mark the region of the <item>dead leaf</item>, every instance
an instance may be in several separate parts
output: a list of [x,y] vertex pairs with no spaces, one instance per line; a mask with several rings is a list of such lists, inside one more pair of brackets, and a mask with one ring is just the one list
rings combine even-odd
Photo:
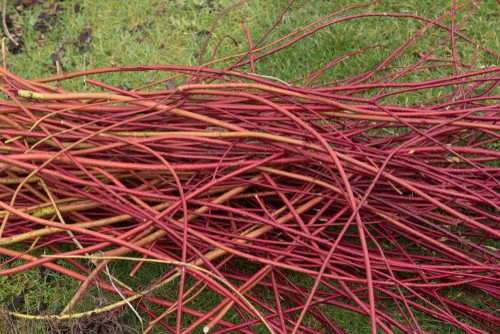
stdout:
[[86,52],[89,46],[91,40],[92,34],[92,28],[88,25],[80,34],[78,38],[79,45],[76,49],[80,52]]
[[177,87],[177,85],[171,80],[167,80],[165,83],[165,84],[167,88],[167,89],[172,90],[176,89]]

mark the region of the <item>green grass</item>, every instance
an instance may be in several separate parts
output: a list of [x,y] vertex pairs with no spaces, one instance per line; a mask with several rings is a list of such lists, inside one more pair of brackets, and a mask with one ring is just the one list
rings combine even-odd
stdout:
[[[24,53],[7,56],[9,70],[23,78],[34,79],[57,74],[51,55],[58,52],[64,72],[103,67],[162,64],[197,65],[206,32],[222,9],[236,2],[227,0],[207,1],[200,0],[142,1],[129,1],[67,0],[59,4],[63,11],[56,12],[43,39],[34,27],[39,16],[50,1],[21,13],[16,25],[23,28]],[[342,80],[373,69],[409,37],[424,26],[424,22],[409,18],[371,17],[335,24],[303,40],[282,52],[270,56],[256,63],[257,73],[290,81],[303,77],[321,68],[338,57],[371,45],[381,46],[349,58],[324,73],[315,83],[321,83]],[[206,51],[204,61],[210,60],[217,44],[222,40],[214,58],[219,58],[248,50],[248,42],[242,27],[243,22],[247,25],[254,43],[270,28],[284,8],[287,2],[282,0],[252,0],[221,16]],[[54,279],[40,279],[40,269],[33,269],[19,274],[0,278],[0,300],[19,294],[25,286],[32,289],[25,294],[24,308],[37,309],[43,302],[48,304],[46,312],[51,313],[66,304],[78,287],[75,282],[61,275],[50,273]],[[279,25],[264,41],[262,45],[279,38],[328,14],[350,5],[365,3],[365,1],[343,1],[303,0],[295,3]],[[491,50],[500,50],[500,39],[497,27],[499,17],[497,1],[490,0],[482,3],[476,13],[460,31]],[[390,0],[366,8],[353,10],[348,13],[377,12],[415,13],[433,19],[451,8],[451,1],[410,1]],[[146,286],[167,269],[163,266],[148,264],[133,278],[127,276],[134,264],[122,262],[110,265],[111,273],[135,287]],[[393,66],[408,66],[416,61],[415,54],[424,52],[448,35],[446,31],[432,26],[421,37]],[[94,78],[116,86],[135,87],[163,78],[169,74],[155,72],[110,74]],[[333,321],[355,333],[368,332],[369,324],[365,317],[341,308],[324,306],[324,310],[331,315]],[[475,47],[457,38],[460,60],[469,64],[475,56],[474,66],[480,68],[498,65],[498,59],[480,51],[474,56]],[[435,89],[408,96],[387,99],[383,102],[410,105],[447,92]],[[91,288],[87,297],[87,304],[79,305],[84,310],[89,310],[104,301],[117,300],[117,296]],[[436,69],[411,73],[400,81],[427,80],[452,73],[447,69]],[[455,333],[460,332],[421,315],[419,319],[423,328],[432,332]],[[220,301],[220,296],[209,292],[193,302],[199,310],[209,310]],[[20,333],[45,332],[45,325],[15,320],[14,325]],[[86,27],[92,28],[92,38],[86,50],[81,50],[75,42]],[[139,330],[140,324],[134,314],[125,310],[119,321]],[[451,58],[451,49],[449,41],[433,54],[439,58]],[[158,296],[175,298],[175,283],[158,291]],[[68,88],[86,90],[80,78],[63,84]],[[7,332],[4,326],[13,326],[0,316],[0,332]],[[298,284],[303,279],[306,286],[312,284],[303,277],[295,275],[292,279]],[[225,319],[237,321],[238,315],[231,311]],[[214,67],[222,68],[231,64],[232,60],[215,64]],[[84,10],[75,14],[74,6],[79,2]],[[315,319],[306,316],[305,322],[314,327]],[[175,314],[164,320],[175,324]],[[457,22],[465,16],[462,10],[456,17]],[[158,326],[152,333],[163,333]],[[443,24],[449,24],[450,19],[443,19]],[[15,11],[11,6],[7,11],[11,14]],[[164,310],[152,308],[157,314]],[[237,70],[249,71],[248,67]],[[187,280],[188,286],[195,282]],[[255,327],[256,332],[263,330]]]
[[[225,0],[215,1],[212,9],[206,3],[210,1],[189,1],[185,0],[161,1],[83,1],[81,13],[74,13],[74,5],[79,2],[74,0],[60,3],[64,11],[58,12],[41,45],[39,32],[32,28],[43,7],[38,6],[33,10],[24,12],[17,23],[24,27],[23,35],[26,52],[16,56],[8,56],[9,70],[27,78],[37,78],[55,74],[55,67],[50,55],[64,47],[66,51],[61,56],[62,64],[67,72],[91,68],[115,66],[157,64],[197,65],[204,38],[202,33],[208,31],[219,11],[236,2]],[[374,68],[398,46],[425,24],[421,21],[409,18],[372,17],[338,23],[327,28],[293,46],[285,51],[271,56],[256,63],[257,73],[278,77],[286,81],[299,78],[322,67],[331,61],[345,54],[370,45],[383,45],[361,55],[352,57],[327,72],[319,81],[341,80]],[[224,36],[231,36],[238,44],[224,38],[215,56],[219,58],[248,50],[248,43],[242,28],[243,21],[247,25],[254,43],[270,28],[284,8],[286,1],[278,0],[271,1],[253,0],[230,11],[221,17],[208,46],[204,61],[209,61],[216,46]],[[352,4],[360,4],[366,1],[297,1],[278,26],[263,43],[273,41],[319,18]],[[462,30],[466,34],[492,50],[500,50],[500,39],[494,25],[499,9],[493,0],[480,5],[478,11]],[[416,4],[402,4],[398,1],[385,1],[381,4],[351,11],[349,15],[364,12],[388,12],[413,13],[432,18],[450,9],[450,1],[420,1]],[[442,29],[430,28],[424,34],[395,65],[407,65],[414,62],[414,52],[421,53],[449,34]],[[106,75],[106,82],[131,86],[160,78],[160,73]],[[77,40],[80,34],[87,27],[92,27],[92,39],[87,50],[78,50],[77,45],[67,43]],[[457,38],[457,47],[463,62],[471,62],[475,48]],[[483,67],[497,64],[498,59],[480,52],[475,62],[476,66]],[[449,58],[451,50],[449,43],[435,52],[436,57]],[[442,73],[413,73],[410,79],[417,80]],[[216,66],[221,67],[233,63],[229,61]],[[198,4],[202,8],[198,10],[194,4]],[[457,21],[464,15],[457,15]]]

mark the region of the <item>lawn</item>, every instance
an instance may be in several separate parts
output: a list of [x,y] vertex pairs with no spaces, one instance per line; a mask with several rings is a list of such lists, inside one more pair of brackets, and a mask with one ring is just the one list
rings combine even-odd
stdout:
[[[8,1],[7,8],[7,25],[17,45],[7,39],[7,64],[9,71],[23,78],[36,79],[94,68],[169,64],[191,66],[210,63],[213,68],[224,69],[240,60],[250,48],[249,38],[258,55],[270,48],[259,50],[275,40],[279,46],[291,39],[280,39],[328,15],[339,12],[335,18],[354,16],[348,20],[339,20],[292,45],[255,62],[256,75],[267,79],[299,86],[339,85],[346,80],[375,69],[395,50],[428,23],[420,18],[435,19],[452,9],[455,1],[381,1],[365,7],[366,1],[343,1],[311,0],[295,1],[281,18],[288,2],[280,0],[252,0],[240,2],[225,0],[106,1],[88,0],[43,1]],[[40,333],[140,333],[147,325],[150,319],[144,309],[135,314],[126,305],[117,313],[106,313],[86,321],[82,319],[61,323],[9,317],[7,311],[23,310],[32,315],[59,313],[67,305],[79,286],[74,280],[52,271],[34,268],[15,275],[0,276],[0,306],[3,310],[0,319],[0,332]],[[500,50],[499,5],[495,0],[481,2],[473,14],[460,29],[461,33],[488,50]],[[152,282],[174,267],[168,264],[145,263],[133,277],[128,274],[136,265],[131,261],[112,261],[106,270],[120,284],[132,286],[139,291],[146,291],[153,286]],[[431,26],[424,30],[413,45],[375,77],[413,65],[435,45],[449,36],[449,31],[441,27]],[[149,71],[95,74],[92,79],[127,90],[150,84],[169,77],[172,73]],[[458,37],[455,42],[460,63],[470,64],[470,69],[486,69],[499,65],[499,58]],[[341,307],[330,306],[326,310],[332,321],[351,333],[369,333],[370,327],[369,318]],[[96,287],[89,287],[84,297],[71,310],[77,314],[120,301],[119,297]],[[389,96],[382,102],[393,105],[412,106],[449,92],[439,87],[404,95]],[[454,74],[451,66],[412,72],[395,82],[417,82]],[[434,333],[462,333],[453,326],[439,322],[426,314],[415,312],[422,329]],[[459,289],[450,288],[447,294],[469,305],[481,308],[479,300],[498,305],[498,300],[478,292],[475,299]],[[202,312],[207,312],[222,301],[222,296],[206,290],[195,306]],[[84,92],[100,90],[85,83],[79,77],[61,82],[63,88]],[[471,12],[473,2],[456,1],[457,10],[453,21],[460,22]],[[436,61],[453,57],[451,46],[448,41],[431,53]],[[160,287],[149,293],[160,298],[176,300],[177,290]],[[290,273],[289,279],[299,286],[311,287],[314,282],[296,273]],[[309,76],[335,60],[339,61],[308,84]],[[322,327],[313,316],[307,315],[303,322],[321,332]],[[183,85],[183,77],[168,80],[162,89]],[[237,322],[240,314],[231,310],[224,319]],[[9,246],[19,252],[27,251],[30,244]],[[168,324],[175,325],[175,312],[162,319]],[[239,72],[252,73],[251,65],[236,67]],[[164,309],[144,303],[153,312],[160,314]],[[444,26],[450,26],[451,16],[438,21]],[[30,254],[39,256],[51,250],[39,249]],[[251,262],[242,263],[242,267],[254,272]],[[151,333],[165,333],[161,326],[156,326]],[[187,316],[182,319],[186,326],[195,318]],[[6,265],[12,267],[25,262],[17,260]],[[255,326],[255,332],[266,332],[264,327]],[[490,248],[498,248],[498,242],[487,243]],[[497,86],[492,95],[500,95],[500,90]],[[194,285],[191,276],[185,285]],[[1,254],[0,264],[8,259]],[[369,97],[374,92],[368,91],[364,97]],[[378,13],[368,17],[362,13]],[[94,326],[96,321],[101,322],[101,327]]]

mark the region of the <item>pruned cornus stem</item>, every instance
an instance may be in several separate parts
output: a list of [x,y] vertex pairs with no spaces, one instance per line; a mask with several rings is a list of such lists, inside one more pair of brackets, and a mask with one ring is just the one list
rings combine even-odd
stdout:
[[219,121],[219,120],[208,117],[177,108],[171,109],[163,105],[155,103],[156,102],[138,100],[131,97],[110,93],[40,93],[20,90],[16,93],[21,97],[39,100],[107,100],[125,102],[129,102],[132,104],[155,109],[162,109],[167,110],[171,113],[183,117],[191,118],[196,120],[231,130],[236,131],[244,131],[244,129],[239,127]]
[[[4,245],[15,244],[27,240],[64,231],[64,229],[59,228],[55,228],[47,227],[49,228],[40,229],[29,232],[22,234],[10,237],[6,237],[0,238],[0,245]],[[91,229],[101,227],[118,223],[126,221],[132,218],[132,216],[125,213],[124,215],[87,222],[74,223],[73,225],[83,229]],[[156,210],[161,210],[169,206],[169,204],[160,204],[155,207]],[[85,209],[89,209],[88,205]]]
[[[250,309],[254,312],[262,322],[266,326],[270,333],[274,333],[274,332],[265,319],[261,316],[259,312],[241,293],[231,286],[225,279],[214,274],[209,271],[190,263],[184,263],[179,261],[152,259],[145,259],[129,257],[84,256],[67,256],[67,258],[77,258],[106,261],[111,260],[143,261],[181,266],[197,271],[199,275],[206,275],[215,281],[221,282],[231,290],[237,297],[230,295],[231,300],[236,300],[239,298],[248,305]],[[160,286],[170,282],[174,277],[182,275],[178,274],[173,276],[168,280],[166,280],[160,284]],[[133,297],[135,300],[138,296],[140,297],[148,292],[142,292]],[[65,256],[52,255],[51,258],[65,258]],[[159,288],[156,285],[154,289]]]
[[[15,312],[11,312],[11,314],[20,318],[24,318],[34,320],[41,320],[54,319],[58,320],[79,318],[90,315],[95,311],[106,312],[124,304],[120,301],[119,303],[106,306],[98,310],[92,310],[79,314],[69,314],[60,316],[54,315],[28,315]],[[139,293],[127,290],[121,291],[124,295],[128,296],[133,300],[141,298],[166,307],[171,307],[172,303],[165,300],[147,296],[153,291],[169,283],[176,276],[171,276],[173,277]],[[54,259],[47,257],[44,261],[46,267],[57,272],[59,272],[82,281],[87,277],[50,262]],[[0,253],[6,255],[19,257],[21,259],[28,261],[36,261],[38,258],[28,255],[21,255],[17,252],[0,247]],[[99,287],[110,292],[116,292],[114,287],[105,282],[99,282]],[[188,314],[199,317],[203,315],[203,313],[184,307],[183,310]],[[233,326],[233,324],[223,321],[220,323],[225,326]],[[93,281],[92,284],[96,284]]]

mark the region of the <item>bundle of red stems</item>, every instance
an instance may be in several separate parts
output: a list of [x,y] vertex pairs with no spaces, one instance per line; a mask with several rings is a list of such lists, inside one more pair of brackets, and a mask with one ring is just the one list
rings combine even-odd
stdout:
[[[499,208],[498,151],[500,67],[465,70],[437,79],[415,83],[397,81],[409,69],[401,69],[381,79],[374,76],[379,70],[336,84],[298,87],[234,70],[218,70],[207,67],[146,66],[90,70],[34,81],[22,79],[2,68],[2,90],[5,96],[0,105],[0,254],[0,275],[12,275],[41,266],[82,283],[65,311],[37,318],[66,319],[90,285],[116,294],[116,301],[92,312],[114,312],[132,307],[150,317],[146,332],[159,325],[172,332],[254,333],[345,333],[348,329],[331,317],[341,309],[368,317],[372,332],[425,333],[421,315],[470,333],[491,333],[499,331],[500,255],[495,245],[500,237],[498,213]],[[97,81],[108,73],[155,70],[183,79],[186,84],[169,90],[125,90]],[[146,266],[158,268],[148,288],[127,287],[109,280],[108,264],[136,260],[131,275],[138,275]],[[446,94],[406,106],[383,103],[438,87]],[[90,92],[78,93],[47,84],[84,76]],[[203,309],[201,301],[207,296],[218,301],[212,310]],[[163,289],[176,291],[174,299],[158,292]],[[174,321],[165,321],[167,314],[174,314]]]

